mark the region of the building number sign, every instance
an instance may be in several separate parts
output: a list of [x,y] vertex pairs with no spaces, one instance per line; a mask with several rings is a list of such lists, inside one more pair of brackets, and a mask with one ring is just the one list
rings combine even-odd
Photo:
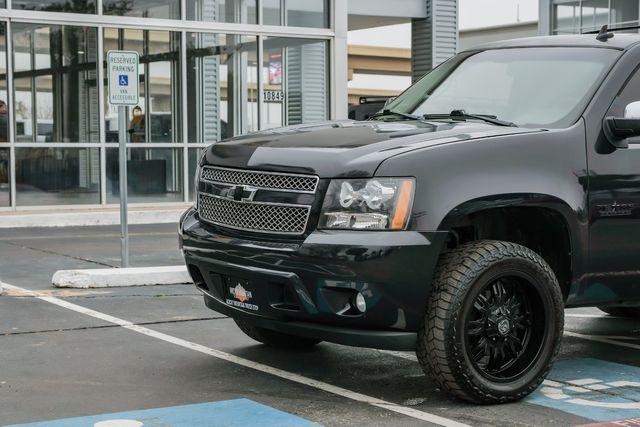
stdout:
[[279,103],[284,102],[285,98],[285,93],[282,91],[267,90],[263,91],[263,101],[266,102],[270,102]]

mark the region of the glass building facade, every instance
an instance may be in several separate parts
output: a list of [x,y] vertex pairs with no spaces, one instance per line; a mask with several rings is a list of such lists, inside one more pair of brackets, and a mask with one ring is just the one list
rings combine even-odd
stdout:
[[111,50],[129,50],[139,52],[140,97],[136,106],[127,109],[128,187],[131,204],[188,203],[193,197],[192,178],[200,151],[207,145],[228,137],[274,127],[329,119],[332,114],[331,83],[334,34],[330,19],[334,0],[16,0],[0,2],[0,210],[105,206],[119,203],[118,150],[119,138],[118,109],[108,103],[105,55]]
[[[640,1],[636,0],[552,0],[550,25],[551,34],[576,34],[600,29],[605,23],[611,27],[639,26],[640,18]],[[629,30],[637,33],[639,30]],[[546,8],[542,7],[543,13]]]

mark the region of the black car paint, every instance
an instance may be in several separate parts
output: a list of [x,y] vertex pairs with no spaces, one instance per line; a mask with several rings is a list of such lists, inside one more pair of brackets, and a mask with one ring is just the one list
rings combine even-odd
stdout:
[[[580,282],[575,303],[583,305],[592,305],[599,302],[618,304],[628,304],[640,301],[640,268],[637,263],[640,256],[640,155],[639,145],[631,145],[626,149],[616,149],[607,141],[602,128],[602,118],[612,114],[622,116],[625,106],[617,105],[616,98],[632,74],[638,69],[640,62],[640,47],[636,43],[619,60],[584,113],[584,119],[586,126],[586,145],[589,174],[589,204],[585,208],[588,213],[589,247],[587,253],[581,253],[589,267],[586,278]],[[605,214],[599,206],[611,207],[618,204],[633,204],[628,215],[612,216]]]
[[[197,285],[204,293],[207,306],[231,317],[249,320],[253,323],[274,329],[340,343],[359,346],[408,350],[414,348],[417,329],[429,291],[429,286],[412,286],[416,283],[428,283],[435,267],[435,261],[447,237],[446,233],[421,233],[410,231],[388,233],[383,231],[367,233],[340,231],[316,231],[308,235],[303,241],[271,242],[245,236],[231,236],[227,230],[223,233],[198,221],[196,212],[192,208],[182,218],[183,248],[188,265]],[[226,288],[221,275],[247,280],[251,283],[252,301],[260,307],[259,315],[224,304]],[[365,315],[336,315],[335,297],[342,295],[344,290],[358,290],[366,295],[369,308]],[[295,292],[300,303],[300,310],[281,309],[278,305],[280,301],[277,291],[282,286],[288,286]],[[407,265],[423,265],[419,271],[408,270]],[[194,266],[200,273],[193,273]]]
[[213,164],[226,167],[255,169],[269,171],[313,174],[323,178],[339,178],[372,177],[381,162],[393,156],[451,142],[470,140],[495,136],[534,132],[538,130],[494,126],[486,123],[470,122],[451,123],[404,121],[393,122],[371,121],[356,122],[352,121],[341,121],[289,127],[239,137],[215,144],[206,152],[204,164]]
[[[462,216],[497,207],[541,207],[554,212],[563,218],[570,240],[571,277],[566,304],[570,306],[640,303],[640,269],[636,266],[640,245],[636,224],[640,224],[640,149],[614,149],[603,137],[602,122],[622,87],[640,62],[640,37],[619,34],[604,44],[586,36],[574,36],[524,39],[487,45],[496,49],[533,46],[578,46],[620,49],[621,55],[596,92],[579,120],[567,129],[532,129],[501,127],[479,122],[347,121],[298,126],[239,137],[209,147],[202,164],[272,171],[317,174],[321,180],[308,230],[301,238],[278,239],[227,230],[200,223],[194,210],[188,211],[181,222],[181,239],[188,265],[197,265],[202,271],[252,277],[259,286],[268,271],[293,274],[286,280],[298,282],[300,298],[311,303],[304,312],[289,313],[270,308],[260,316],[226,305],[208,291],[205,296],[208,306],[234,317],[248,318],[265,327],[352,345],[404,349],[410,348],[423,313],[439,254],[445,247],[451,226]],[[320,202],[330,178],[367,177],[376,176],[414,176],[417,183],[412,215],[406,232],[332,232],[315,230]],[[343,287],[372,290],[371,309],[359,316],[339,316],[323,306],[322,291],[332,281]],[[625,215],[608,216],[602,206],[626,205]]]

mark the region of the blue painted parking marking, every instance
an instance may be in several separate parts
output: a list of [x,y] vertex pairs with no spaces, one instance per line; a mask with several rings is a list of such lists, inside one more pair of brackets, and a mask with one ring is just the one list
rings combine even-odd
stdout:
[[603,361],[596,359],[584,358],[558,361],[541,387],[525,400],[531,403],[557,409],[573,414],[598,421],[608,421],[640,417],[640,368],[632,366]]
[[[189,405],[116,413],[39,422],[19,425],[20,427],[146,427],[154,426],[175,427],[221,426],[227,427],[260,425],[266,427],[317,427],[318,425],[307,420],[247,399],[232,400]],[[15,425],[6,427],[19,427]]]

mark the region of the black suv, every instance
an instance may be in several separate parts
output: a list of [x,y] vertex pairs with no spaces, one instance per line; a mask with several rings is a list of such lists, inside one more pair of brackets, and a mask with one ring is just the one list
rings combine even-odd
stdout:
[[420,364],[449,393],[472,402],[505,402],[523,398],[541,383],[557,353],[563,335],[564,307],[595,306],[618,316],[640,316],[640,148],[640,35],[610,34],[529,38],[490,44],[461,53],[440,65],[367,121],[338,121],[282,128],[230,139],[210,146],[200,161],[196,176],[197,204],[181,218],[180,239],[188,270],[210,308],[233,318],[245,334],[269,346],[293,348],[312,346],[322,341],[393,350],[416,350]]

